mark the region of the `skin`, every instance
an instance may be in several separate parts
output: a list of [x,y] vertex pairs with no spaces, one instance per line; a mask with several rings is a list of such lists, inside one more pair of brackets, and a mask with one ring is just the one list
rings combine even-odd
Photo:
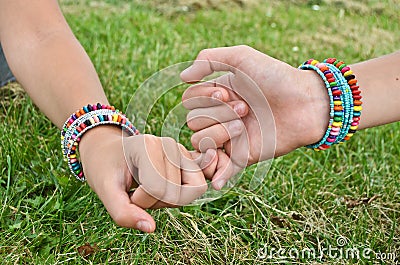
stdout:
[[[214,188],[220,189],[230,177],[244,167],[243,161],[250,165],[274,157],[282,156],[300,147],[318,142],[324,136],[329,120],[329,98],[322,80],[318,74],[313,71],[300,70],[247,46],[235,46],[222,48],[208,49],[201,51],[192,65],[181,73],[182,80],[189,83],[197,82],[216,71],[227,71],[228,73],[212,81],[195,84],[186,90],[183,96],[183,105],[190,110],[188,117],[188,125],[195,132],[192,138],[192,145],[199,149],[200,140],[205,138],[213,140],[215,146],[222,147],[225,151],[218,150],[219,159],[216,171],[212,177]],[[382,57],[358,63],[350,66],[355,74],[362,91],[363,107],[359,130],[394,122],[400,120],[400,110],[398,103],[400,96],[400,74],[399,69],[400,51]],[[249,107],[247,114],[239,119],[232,113],[225,112],[222,116],[220,109],[245,100]],[[233,129],[223,125],[234,120],[239,121],[241,125]],[[250,154],[248,160],[238,160],[237,152]]]
[[[138,229],[147,232],[153,232],[156,226],[154,220],[144,209],[149,208],[174,207],[189,203],[207,190],[204,174],[212,174],[217,162],[214,150],[210,150],[203,156],[197,152],[189,153],[185,148],[169,138],[161,138],[150,135],[142,135],[131,137],[124,137],[119,128],[112,126],[99,126],[88,131],[81,140],[79,151],[85,175],[90,186],[97,194],[116,223],[121,226]],[[85,51],[73,34],[61,12],[56,0],[37,0],[33,1],[13,0],[0,0],[0,41],[11,70],[34,102],[47,117],[59,128],[70,115],[78,109],[88,104],[100,103],[109,105],[108,101],[94,67]],[[135,185],[134,176],[139,186],[134,193],[130,192],[131,187]]]

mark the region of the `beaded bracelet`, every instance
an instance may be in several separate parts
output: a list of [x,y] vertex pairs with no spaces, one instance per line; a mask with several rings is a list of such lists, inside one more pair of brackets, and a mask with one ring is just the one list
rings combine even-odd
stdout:
[[[328,76],[325,75],[324,71],[326,66],[322,64],[315,60],[311,60],[308,65],[308,61],[301,65],[299,68],[304,70],[309,69],[316,71],[321,77],[323,80],[327,89],[329,95],[330,101],[330,118],[327,131],[326,132],[322,139],[317,143],[310,145],[306,146],[309,148],[318,149],[318,148],[322,149],[326,149],[329,148],[330,140],[328,140],[331,134],[331,130],[333,134],[336,131],[332,131],[332,126],[334,122],[335,105],[332,93],[331,86],[331,85],[334,86],[334,81],[336,80],[331,80],[332,77],[333,79],[333,75],[329,75],[330,73],[326,73]],[[331,82],[327,81],[329,79]]]
[[93,105],[88,105],[73,113],[69,119],[65,122],[61,131],[61,146],[64,156],[73,175],[80,181],[85,181],[85,177],[83,172],[82,165],[78,158],[77,150],[81,139],[84,133],[93,128],[100,125],[118,125],[130,135],[137,135],[139,132],[126,117],[126,116],[117,110],[112,106],[102,105],[98,103]]
[[350,91],[350,87],[348,85],[346,81],[341,75],[341,74],[340,70],[333,65],[331,64],[327,64],[328,67],[334,75],[339,81],[337,82],[339,82],[338,86],[342,93],[342,97],[341,99],[343,103],[344,112],[343,123],[343,129],[341,130],[335,143],[339,143],[344,141],[344,137],[346,136],[348,131],[349,131],[351,122],[353,118],[353,103],[352,96]]
[[[63,135],[63,139],[62,143],[65,150],[65,147],[69,148],[70,142],[77,137],[78,134],[88,126],[89,126],[94,123],[107,120],[113,120],[113,115],[117,115],[115,113],[116,111],[105,109],[100,109],[102,110],[97,110],[87,113],[86,113],[75,120],[65,129]],[[78,141],[80,140],[78,137]]]
[[352,70],[344,62],[339,60],[335,58],[329,58],[324,60],[324,62],[331,64],[338,68],[346,80],[350,88],[353,99],[353,119],[351,123],[351,126],[347,134],[344,138],[344,140],[349,140],[354,134],[358,128],[359,123],[361,114],[362,106],[362,98],[358,83]]
[[328,58],[322,63],[318,62],[317,60],[311,59],[299,66],[300,69],[308,70],[314,70],[320,75],[324,82],[327,89],[330,100],[330,118],[327,130],[323,138],[317,143],[306,146],[307,147],[318,151],[327,149],[334,144],[341,143],[351,138],[358,127],[362,108],[361,105],[361,97],[358,84],[353,73],[347,65],[343,62],[333,58]]

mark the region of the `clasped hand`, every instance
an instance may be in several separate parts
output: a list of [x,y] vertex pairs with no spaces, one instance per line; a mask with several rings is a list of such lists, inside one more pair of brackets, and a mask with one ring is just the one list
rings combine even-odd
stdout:
[[[146,232],[152,232],[156,229],[154,219],[143,209],[153,209],[163,207],[175,207],[187,204],[199,197],[208,189],[206,179],[211,180],[212,186],[219,191],[231,177],[247,166],[274,157],[283,155],[299,147],[318,141],[324,133],[329,115],[327,93],[323,90],[320,78],[311,71],[301,71],[289,65],[246,46],[229,47],[203,50],[190,67],[181,73],[182,80],[189,83],[196,83],[187,89],[183,95],[183,106],[190,110],[187,119],[187,124],[194,132],[191,139],[192,144],[196,151],[190,152],[171,138],[156,137],[151,135],[140,135],[132,137],[121,137],[121,130],[111,126],[101,126],[87,132],[81,140],[80,151],[83,168],[89,185],[97,194],[116,223],[121,226],[134,228]],[[216,71],[223,71],[227,73],[211,81],[201,82],[202,79]]]

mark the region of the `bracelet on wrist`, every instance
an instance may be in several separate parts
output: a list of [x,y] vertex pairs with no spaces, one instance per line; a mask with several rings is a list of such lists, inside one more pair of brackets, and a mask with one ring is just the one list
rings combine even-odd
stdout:
[[81,162],[79,161],[78,150],[79,143],[84,133],[93,128],[102,125],[115,125],[120,127],[130,135],[136,135],[140,133],[132,124],[124,114],[117,110],[113,106],[103,105],[99,103],[91,105],[87,105],[73,113],[70,117],[64,124],[61,130],[61,146],[63,154],[67,162],[71,172],[78,180],[85,181],[85,178]]
[[310,59],[299,66],[300,69],[307,70],[315,70],[323,80],[329,96],[330,102],[330,117],[327,130],[324,136],[319,142],[306,146],[317,151],[322,150],[326,150],[335,144],[342,143],[348,140],[353,136],[357,129],[359,124],[362,109],[361,92],[354,74],[349,67],[342,61],[338,60],[335,58],[329,58],[321,62],[314,59]]

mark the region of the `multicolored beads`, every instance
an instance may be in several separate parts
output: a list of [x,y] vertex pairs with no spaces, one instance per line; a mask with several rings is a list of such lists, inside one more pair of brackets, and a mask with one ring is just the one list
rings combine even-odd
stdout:
[[339,60],[335,58],[329,58],[324,60],[324,62],[333,65],[338,69],[339,69],[341,73],[346,80],[351,93],[352,99],[352,106],[353,118],[350,124],[351,125],[343,141],[349,140],[356,132],[358,128],[362,109],[362,103],[361,98],[362,100],[361,92],[359,88],[358,82],[352,70],[344,62]]
[[334,110],[337,109],[338,100],[335,101],[332,92],[332,87],[335,87],[335,81],[336,81],[325,64],[322,64],[315,60],[311,59],[310,60],[301,65],[299,68],[304,70],[309,69],[316,71],[320,75],[324,82],[330,99],[330,118],[327,131],[321,141],[317,143],[307,146],[307,147],[315,149],[319,148],[320,150],[327,149],[331,145],[334,140],[332,137],[336,135],[336,129],[335,131],[336,126],[333,126],[334,122],[339,122],[333,119],[339,115],[335,116],[335,112],[340,113]]
[[328,91],[330,102],[330,118],[327,130],[323,138],[317,143],[305,147],[307,147],[318,151],[328,149],[334,144],[341,143],[351,138],[358,128],[362,107],[361,97],[357,81],[353,73],[347,65],[343,62],[333,58],[328,58],[322,63],[314,59],[310,59],[298,67],[305,70],[310,69],[316,71],[322,78]]
[[90,129],[100,125],[108,124],[120,126],[124,130],[130,135],[137,135],[139,132],[126,117],[124,114],[117,110],[112,106],[104,105],[98,103],[93,105],[87,105],[73,113],[67,121],[65,122],[61,131],[61,147],[70,169],[73,175],[80,181],[85,181],[85,177],[83,171],[81,163],[78,158],[77,154],[79,143],[84,133]]

